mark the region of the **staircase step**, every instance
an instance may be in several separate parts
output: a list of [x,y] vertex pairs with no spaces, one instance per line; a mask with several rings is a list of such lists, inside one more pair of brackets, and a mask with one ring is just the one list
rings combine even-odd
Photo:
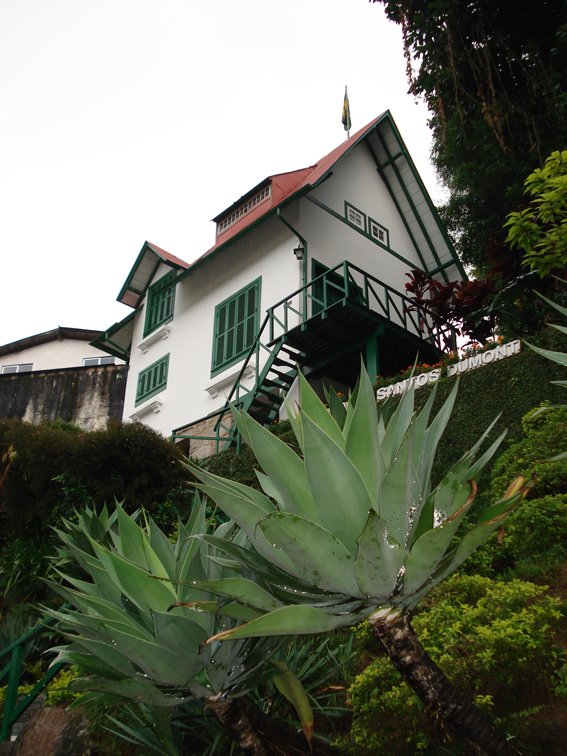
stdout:
[[287,391],[293,382],[293,378],[289,376],[287,381],[280,379],[276,380],[272,378],[265,378],[262,385],[271,388],[282,389]]

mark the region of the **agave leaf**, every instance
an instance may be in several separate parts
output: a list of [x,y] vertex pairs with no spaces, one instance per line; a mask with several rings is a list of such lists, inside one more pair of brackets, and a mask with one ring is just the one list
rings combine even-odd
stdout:
[[[540,299],[544,301],[550,306],[561,314],[567,317],[567,307],[563,307],[563,306],[547,298],[539,292],[536,292]],[[562,279],[557,279],[560,280]]]
[[93,547],[103,565],[108,571],[112,579],[120,589],[140,610],[147,612],[149,606],[158,610],[165,611],[170,604],[176,600],[176,593],[171,583],[159,580],[149,574],[144,570],[115,553],[93,542]]
[[445,555],[466,513],[474,501],[475,495],[471,493],[456,515],[437,526],[423,533],[415,542],[409,553],[405,566],[404,579],[404,593],[410,595],[419,590],[424,583],[428,580]]
[[[430,483],[432,467],[439,442],[446,428],[452,412],[457,395],[459,384],[457,379],[453,388],[424,435],[424,443],[420,463],[418,466],[418,474],[422,483]],[[430,395],[423,413],[427,412],[427,418],[436,395],[437,384]],[[430,490],[423,488],[423,495],[425,499],[429,496]]]
[[[200,644],[205,641],[213,626],[212,618],[193,610],[190,617],[172,613],[153,612],[154,631],[156,642],[181,658],[187,656],[200,654]],[[201,659],[204,663],[207,659]]]
[[73,650],[74,646],[51,647],[50,652],[56,652],[56,655],[51,662],[50,667],[60,662],[65,664],[74,665],[80,668],[83,672],[117,680],[125,679],[123,673],[109,666],[95,656],[91,654]]
[[258,462],[266,474],[270,476],[280,492],[285,503],[286,511],[301,515],[316,521],[318,514],[316,505],[312,497],[306,478],[303,460],[286,444],[265,428],[248,416],[234,409],[236,421],[239,429],[245,428],[252,449]]
[[555,351],[548,350],[540,348],[527,342],[525,342],[527,346],[535,352],[548,359],[554,362],[563,366],[563,367],[567,367],[567,353],[563,352]]
[[290,586],[291,590],[304,591],[308,586],[303,582],[292,576],[288,573],[278,568],[254,550],[243,547],[233,542],[223,541],[212,536],[202,536],[202,540],[206,542],[214,545],[222,552],[233,557],[246,568],[250,570],[257,576],[266,581],[271,585]]
[[200,487],[213,499],[228,516],[235,520],[245,532],[250,542],[260,555],[273,562],[279,567],[286,571],[293,570],[293,564],[286,554],[272,545],[258,528],[259,524],[266,515],[264,511],[248,500],[243,499],[228,492],[208,486]]
[[383,438],[381,440],[381,447],[386,467],[390,465],[397,453],[403,438],[411,423],[414,409],[414,395],[415,391],[413,383],[403,395],[397,406],[386,424]]
[[106,665],[128,677],[136,677],[137,673],[135,668],[127,658],[114,646],[99,640],[94,640],[81,636],[74,636],[69,636],[73,643],[71,650],[78,648],[96,657]]
[[233,577],[218,580],[200,581],[197,583],[197,587],[208,592],[227,597],[254,608],[264,611],[271,611],[282,605],[275,597],[255,582],[245,578]]
[[565,335],[567,335],[567,326],[563,326],[558,324],[549,324],[551,327],[557,330]]
[[[203,483],[218,489],[222,489],[229,493],[249,500],[266,514],[272,512],[275,508],[272,502],[263,494],[247,485],[232,481],[202,469],[191,462],[187,462],[186,465],[197,478]],[[196,532],[204,532],[204,528],[203,530]]]
[[388,535],[386,522],[372,509],[365,527],[358,540],[359,547],[356,563],[356,576],[359,587],[365,595],[374,597],[378,603],[385,603],[394,590],[400,570],[405,561],[406,553],[402,546]]
[[160,528],[156,524],[152,517],[148,517],[148,526],[149,542],[152,549],[163,566],[168,577],[175,577],[175,567],[174,546]]
[[292,565],[290,573],[325,590],[341,593],[350,596],[360,596],[360,591],[355,576],[355,563],[352,555],[338,538],[330,531],[302,517],[287,513],[274,513],[263,520],[258,526],[270,542],[276,546],[276,552],[284,551]]
[[277,689],[292,705],[297,713],[300,720],[305,737],[308,743],[311,744],[314,720],[313,711],[306,692],[298,677],[281,661],[275,661],[274,664],[281,672],[273,677],[273,681]]
[[347,613],[343,615],[330,615],[320,609],[310,606],[291,605],[277,609],[245,624],[220,633],[208,639],[207,643],[219,640],[232,640],[241,638],[274,636],[300,634],[314,634],[326,632],[360,621],[369,614],[370,609],[357,614]]
[[421,488],[415,466],[414,451],[416,429],[413,425],[406,433],[403,440],[383,477],[378,496],[378,512],[384,521],[388,522],[388,532],[394,540],[404,546],[408,543],[412,525],[419,516],[422,507]]
[[331,386],[327,392],[326,390],[326,398],[329,405],[329,410],[331,414],[341,431],[344,429],[347,413],[342,400],[338,395],[334,388]]
[[468,472],[468,479],[476,479],[486,465],[494,455],[498,449],[507,434],[507,428],[500,435],[482,455],[474,462],[470,465]]
[[181,656],[153,641],[143,640],[114,628],[113,633],[113,642],[117,650],[139,667],[151,680],[159,684],[168,685],[179,685],[183,686],[205,666],[207,660],[198,654],[196,649],[191,653],[187,647],[185,653]]
[[285,509],[285,502],[281,493],[270,477],[258,470],[254,470],[256,476],[265,494],[274,500],[280,509]]
[[[322,523],[343,543],[353,556],[357,553],[356,539],[363,529],[373,502],[370,498],[367,488],[357,469],[342,449],[320,428],[307,415],[302,415],[302,422],[304,437],[304,454],[306,474],[313,499],[319,509],[317,519],[311,522]],[[344,506],[347,501],[349,506]]]
[[152,548],[148,538],[143,529],[134,522],[124,511],[122,507],[118,507],[117,510],[120,538],[120,542],[119,551],[125,558],[132,561],[143,569],[144,567],[150,574],[166,580],[169,576],[164,566]]
[[339,447],[344,449],[344,438],[340,428],[332,415],[322,402],[304,376],[299,372],[300,394],[300,416],[308,415],[315,425],[322,429]]
[[188,697],[167,695],[163,693],[149,680],[142,678],[135,679],[111,680],[99,677],[88,677],[90,678],[77,679],[73,681],[73,689],[78,691],[85,690],[94,690],[109,693],[126,699],[141,701],[149,705],[158,707],[171,707],[181,705]]
[[372,506],[376,506],[377,495],[379,486],[386,468],[378,434],[377,411],[375,396],[366,371],[362,369],[356,403],[349,423],[346,438],[345,451],[365,483]]

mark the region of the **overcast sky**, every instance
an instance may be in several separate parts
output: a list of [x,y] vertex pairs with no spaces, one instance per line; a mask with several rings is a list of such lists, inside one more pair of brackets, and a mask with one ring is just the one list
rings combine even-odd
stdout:
[[0,345],[59,326],[104,329],[130,312],[115,299],[146,238],[190,263],[214,243],[212,218],[269,174],[297,169],[312,164],[345,139],[341,116],[344,87],[348,83],[353,132],[389,108],[435,202],[442,196],[429,163],[430,138],[425,107],[408,95],[400,29],[386,21],[381,6],[360,0],[0,0],[0,194],[1,257],[0,278]]

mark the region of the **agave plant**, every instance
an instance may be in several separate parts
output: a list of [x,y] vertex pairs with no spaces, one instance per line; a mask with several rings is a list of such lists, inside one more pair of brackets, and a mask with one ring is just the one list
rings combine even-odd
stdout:
[[[77,522],[63,521],[63,527],[57,531],[62,543],[56,570],[63,583],[50,582],[53,589],[67,601],[67,608],[49,611],[70,643],[57,649],[56,661],[76,665],[88,675],[75,682],[76,689],[93,692],[84,697],[140,702],[150,708],[160,729],[161,742],[166,753],[177,754],[169,722],[174,709],[195,698],[202,700],[238,741],[252,744],[248,752],[264,753],[267,747],[256,723],[264,715],[241,695],[270,675],[302,716],[307,736],[313,727],[305,694],[291,671],[280,661],[267,664],[280,645],[279,639],[243,640],[238,645],[204,641],[220,629],[233,627],[235,618],[249,621],[261,613],[244,602],[225,602],[222,617],[216,615],[217,598],[196,587],[197,582],[231,579],[233,572],[226,559],[218,558],[216,550],[194,537],[206,532],[205,509],[197,497],[188,524],[179,523],[176,542],[172,544],[150,517],[142,527],[118,505],[112,515],[105,507],[99,515],[89,509],[77,515]],[[230,541],[242,548],[246,537],[231,523],[225,523],[215,530],[215,539]],[[296,737],[294,732],[287,731],[279,737]]]
[[[508,746],[489,720],[456,691],[427,656],[412,631],[409,614],[434,586],[457,569],[472,551],[487,538],[525,493],[524,480],[517,480],[502,500],[481,513],[473,527],[459,531],[476,497],[476,479],[503,439],[504,433],[481,454],[479,449],[493,427],[432,487],[431,472],[436,449],[455,403],[457,385],[430,423],[434,392],[418,415],[414,413],[414,393],[410,388],[393,412],[388,404],[379,414],[368,375],[362,369],[359,383],[346,405],[331,391],[327,408],[302,376],[299,408],[290,408],[290,418],[302,455],[298,455],[265,428],[233,406],[232,410],[241,435],[252,449],[262,470],[257,473],[262,492],[222,478],[188,463],[202,490],[242,528],[254,550],[207,535],[203,540],[243,566],[243,576],[198,586],[262,612],[262,616],[213,636],[209,641],[323,632],[369,618],[374,631],[407,681],[450,726],[488,752],[506,752]],[[245,577],[246,569],[256,573],[255,581]]]

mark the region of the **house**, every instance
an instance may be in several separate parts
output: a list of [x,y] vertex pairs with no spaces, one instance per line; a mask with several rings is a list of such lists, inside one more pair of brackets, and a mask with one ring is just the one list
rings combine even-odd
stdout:
[[234,439],[227,399],[238,402],[261,422],[277,419],[285,396],[294,393],[298,367],[319,388],[328,383],[343,390],[354,383],[362,354],[370,374],[390,375],[412,363],[419,352],[422,359],[435,361],[448,344],[449,334],[434,330],[423,313],[417,313],[403,292],[407,274],[416,267],[444,281],[464,279],[465,273],[388,110],[310,167],[267,177],[212,220],[216,225],[216,243],[191,265],[149,242],[145,242],[117,298],[134,310],[93,342],[98,348],[130,362],[123,419],[139,420],[182,443],[191,455],[205,455]]
[[118,359],[93,346],[90,342],[100,336],[100,330],[58,327],[51,330],[37,334],[0,346],[0,418],[15,418],[35,424],[47,420],[61,420],[75,423],[87,430],[93,430],[105,426],[109,419],[119,420],[122,416],[127,367],[122,359]]

